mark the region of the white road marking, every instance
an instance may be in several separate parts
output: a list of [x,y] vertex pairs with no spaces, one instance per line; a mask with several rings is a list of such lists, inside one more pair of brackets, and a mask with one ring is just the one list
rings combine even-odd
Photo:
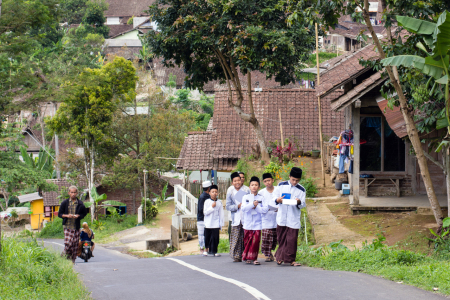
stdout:
[[251,286],[234,279],[228,278],[203,269],[201,269],[193,265],[187,263],[178,259],[172,258],[166,258],[168,259],[176,262],[193,270],[195,270],[203,273],[214,278],[226,281],[227,282],[231,283],[243,289],[259,300],[270,300],[270,298],[269,298],[258,290]]
[[61,244],[55,242],[47,241],[42,241],[44,245],[44,243],[50,243],[58,245],[62,247],[65,247],[63,246],[65,245]]

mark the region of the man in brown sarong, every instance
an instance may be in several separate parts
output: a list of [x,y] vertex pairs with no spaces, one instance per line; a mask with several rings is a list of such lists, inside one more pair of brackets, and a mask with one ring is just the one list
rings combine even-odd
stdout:
[[297,245],[298,233],[301,226],[301,208],[306,207],[305,202],[306,192],[305,188],[297,183],[300,181],[302,174],[302,169],[293,166],[290,173],[290,179],[287,181],[280,182],[274,192],[274,197],[273,201],[270,205],[278,208],[277,217],[277,236],[279,247],[275,255],[278,266],[283,263],[288,263],[292,266],[300,266],[301,264],[295,262],[297,250]]
[[74,264],[76,259],[78,250],[80,234],[80,221],[87,215],[86,209],[82,201],[77,198],[78,190],[74,185],[69,188],[69,198],[65,200],[61,203],[59,211],[58,216],[63,219],[62,223],[64,228],[64,243],[65,247],[61,256],[66,256],[69,260],[70,258]]

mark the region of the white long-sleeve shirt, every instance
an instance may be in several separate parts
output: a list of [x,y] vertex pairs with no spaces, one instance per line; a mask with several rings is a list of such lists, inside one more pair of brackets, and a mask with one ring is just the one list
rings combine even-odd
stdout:
[[[243,196],[242,203],[241,207],[243,216],[243,228],[246,230],[262,230],[262,214],[264,214],[269,210],[268,206],[264,204],[264,200],[263,196],[259,194],[256,195],[250,194]],[[253,203],[255,200],[260,202],[255,209]]]
[[219,228],[221,229],[224,225],[224,214],[222,202],[219,200],[216,201],[216,206],[212,208],[212,205],[214,201],[210,199],[209,199],[205,201],[204,206],[204,218],[205,228]]
[[242,205],[240,209],[238,206],[241,202],[244,195],[249,194],[249,190],[242,187],[238,190],[235,189],[234,186],[232,186],[228,188],[226,198],[226,209],[231,212],[231,216],[232,226],[239,226],[241,222],[241,213]]
[[[277,218],[277,225],[282,226],[286,226],[295,229],[301,229],[301,208],[306,207],[305,197],[306,199],[306,191],[304,187],[299,184],[292,186],[289,180],[279,183],[276,190],[274,191],[272,201],[269,205],[273,207],[278,207]],[[302,202],[298,205],[291,205],[281,204],[276,201],[277,198],[281,197],[283,193],[291,194],[290,199],[298,199]]]
[[[262,215],[262,229],[272,229],[277,227],[277,223],[276,218],[278,213],[272,210],[268,210],[267,212]],[[261,189],[258,193],[262,195],[264,199],[263,198],[263,202],[268,208],[271,203],[273,198],[274,198],[274,194],[277,187],[276,186],[272,192],[273,193],[268,193],[267,188]]]

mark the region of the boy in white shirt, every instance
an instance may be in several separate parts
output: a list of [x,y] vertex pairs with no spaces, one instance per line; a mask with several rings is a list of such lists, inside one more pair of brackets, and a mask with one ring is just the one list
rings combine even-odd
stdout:
[[228,187],[226,198],[226,209],[231,212],[231,217],[232,225],[231,223],[230,244],[230,255],[234,262],[238,262],[242,261],[242,254],[244,247],[244,233],[243,226],[241,220],[241,212],[242,198],[250,192],[242,188],[242,181],[237,171],[231,174],[232,186]]
[[218,248],[220,231],[224,224],[224,213],[222,203],[221,201],[217,199],[218,193],[218,189],[217,185],[212,185],[210,188],[210,199],[207,199],[204,204],[204,211],[205,233],[205,246],[209,251],[207,256],[214,256],[218,257],[222,255],[217,253]]
[[[261,251],[266,257],[266,262],[270,262],[274,261],[274,257],[271,251],[275,250],[277,243],[277,238],[276,231],[277,225],[276,218],[277,214],[277,210],[269,209],[268,212],[262,215],[262,236]],[[264,197],[263,203],[268,206],[274,197],[275,187],[273,186],[274,180],[271,173],[263,173],[263,182],[266,187],[258,192]]]
[[242,259],[248,264],[261,265],[257,260],[259,251],[260,242],[262,225],[262,215],[268,211],[268,207],[263,202],[263,196],[257,193],[260,187],[260,182],[258,177],[252,177],[250,181],[250,194],[244,196],[242,200],[243,223],[244,231],[244,249]]
[[306,196],[306,189],[298,183],[300,181],[302,174],[302,169],[295,167],[293,167],[290,172],[289,180],[287,181],[280,182],[274,192],[274,197],[270,205],[278,209],[277,216],[277,237],[279,246],[275,255],[278,266],[283,263],[288,263],[292,266],[301,266],[301,264],[295,262],[297,251],[297,243],[299,228],[300,230],[301,209],[306,206],[305,198]]

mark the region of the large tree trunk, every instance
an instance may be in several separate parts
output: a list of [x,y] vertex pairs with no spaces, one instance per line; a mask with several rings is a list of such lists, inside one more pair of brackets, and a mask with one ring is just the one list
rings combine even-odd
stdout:
[[[242,104],[244,100],[242,89],[236,66],[231,58],[229,61],[230,65],[228,65],[228,61],[220,51],[216,49],[214,51],[222,66],[226,79],[229,95],[228,99],[229,105],[233,108],[243,121],[251,123],[255,131],[257,137],[257,141],[261,151],[261,160],[267,163],[271,160],[270,159],[266,144],[264,135],[254,112],[251,90],[251,73],[248,69],[247,78],[247,90],[250,112],[249,114],[245,113],[242,108]],[[231,85],[233,86],[237,93],[238,99],[234,104]]]
[[[428,167],[427,160],[425,156],[415,123],[411,114],[408,109],[408,104],[401,87],[390,66],[386,66],[386,70],[399,98],[400,106],[402,114],[406,123],[408,136],[413,146],[418,162],[420,170],[431,206],[435,218],[438,225],[442,227],[443,214],[434,190]],[[376,34],[370,21],[369,11],[368,13],[369,4],[369,0],[364,0],[364,8],[361,7],[365,22],[372,36],[374,42],[378,50],[381,59],[384,59],[386,56],[383,50],[380,42]]]

